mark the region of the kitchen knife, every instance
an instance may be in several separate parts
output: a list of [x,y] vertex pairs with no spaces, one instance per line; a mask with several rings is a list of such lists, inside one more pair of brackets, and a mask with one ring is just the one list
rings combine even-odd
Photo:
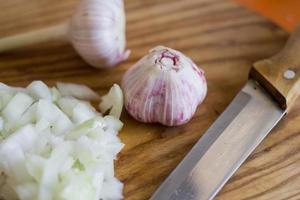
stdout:
[[232,102],[207,131],[182,161],[158,189],[151,198],[151,200],[212,200],[219,191],[233,174],[271,130],[291,108],[294,102],[300,93],[300,25],[290,37],[284,49],[273,57],[255,63],[250,71],[249,80],[243,88],[237,95]]

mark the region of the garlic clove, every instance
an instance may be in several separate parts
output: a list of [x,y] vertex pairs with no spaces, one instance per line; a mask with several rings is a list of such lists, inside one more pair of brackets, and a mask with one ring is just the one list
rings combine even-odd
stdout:
[[157,122],[169,126],[174,126],[186,123],[192,118],[198,106],[205,98],[207,91],[207,85],[203,70],[198,68],[193,62],[193,61],[178,51],[162,46],[158,46],[152,50],[127,71],[123,78],[122,84],[125,100],[125,107],[130,114],[136,119],[143,122],[152,123],[156,123]]
[[100,68],[110,68],[127,59],[130,55],[130,51],[125,49],[126,44],[125,27],[125,17],[124,4],[123,0],[83,0],[76,11],[71,20],[70,27],[70,39],[77,52],[84,58],[86,62],[95,67]]

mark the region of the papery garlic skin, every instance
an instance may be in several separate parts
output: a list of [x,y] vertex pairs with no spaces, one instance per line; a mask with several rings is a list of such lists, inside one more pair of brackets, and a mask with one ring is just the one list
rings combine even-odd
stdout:
[[152,50],[127,71],[123,78],[122,84],[125,100],[125,107],[132,116],[139,121],[150,123],[160,123],[164,125],[171,126],[181,125],[188,122],[194,114],[198,106],[205,98],[207,91],[207,85],[203,70],[198,68],[193,62],[193,61],[178,51],[162,46],[158,46]]
[[131,51],[125,49],[126,44],[125,27],[125,13],[123,0],[83,0],[75,13],[71,19],[69,37],[74,47],[84,60],[91,65],[98,68],[110,68],[127,59]]

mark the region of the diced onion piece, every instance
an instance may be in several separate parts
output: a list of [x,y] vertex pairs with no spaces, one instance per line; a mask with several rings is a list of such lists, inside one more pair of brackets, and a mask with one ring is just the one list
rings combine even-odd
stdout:
[[0,90],[8,91],[16,93],[18,92],[27,93],[27,90],[24,88],[19,87],[15,87],[7,86],[6,84],[2,83],[0,83]]
[[77,124],[81,123],[94,117],[97,116],[96,110],[90,105],[83,103],[78,103],[74,108],[73,110],[72,117],[73,122]]
[[54,88],[51,88],[52,101],[56,102],[58,100],[61,98],[61,95],[57,88],[53,87]]
[[14,95],[14,93],[12,91],[0,90],[0,110],[2,110],[7,105]]
[[37,110],[36,116],[37,114],[37,119],[44,119],[48,121],[51,125],[50,126],[54,133],[60,135],[64,133],[72,127],[72,123],[70,119],[54,104],[48,101],[42,99],[38,101]]
[[[63,184],[64,185],[63,189],[61,193],[61,199],[74,200],[80,200],[84,199],[89,200],[98,200],[100,199],[97,194],[96,189],[97,191],[96,187],[93,186],[93,182],[94,176],[92,176],[86,173],[78,171],[71,171],[67,173],[66,174]],[[99,184],[97,187],[101,187],[101,183],[103,182],[103,178],[100,177]]]
[[33,97],[38,100],[39,99],[45,99],[50,101],[52,100],[52,96],[50,91],[47,85],[41,81],[33,81],[32,83],[27,86],[28,93]]
[[74,157],[68,157],[65,161],[63,165],[61,166],[60,171],[61,174],[64,174],[71,170],[73,169],[71,168],[73,168],[75,164],[75,160]]
[[16,189],[16,193],[17,191],[18,196],[22,197],[22,200],[30,200],[37,199],[37,194],[36,196],[38,189],[38,185],[36,183],[30,182],[28,183],[22,184],[17,186]]
[[56,121],[51,125],[53,126],[50,126],[55,134],[62,135],[66,133],[66,132],[72,128],[72,126],[73,126],[71,121],[70,120],[65,114],[61,113],[62,114],[58,115]]
[[2,114],[5,119],[9,122],[15,121],[19,119],[21,116],[26,110],[34,101],[33,98],[28,95],[24,93],[17,93],[10,101],[4,109],[3,108]]
[[31,105],[22,115],[19,119],[19,120],[14,123],[15,125],[13,126],[13,130],[15,130],[22,126],[32,123],[33,123],[37,120],[36,119],[37,103],[35,103]]
[[99,116],[94,118],[93,118],[82,123],[70,131],[65,137],[70,140],[76,139],[83,135],[85,135],[94,130],[97,129],[105,127],[105,122],[103,118]]
[[94,101],[100,100],[100,96],[98,94],[88,87],[84,85],[77,84],[71,83],[63,83],[59,82],[56,84],[58,89],[63,96],[72,96],[80,99],[87,100],[96,100]]
[[45,131],[45,130],[50,128],[50,124],[49,121],[45,120],[47,119],[42,118],[36,122],[35,127],[38,132]]
[[26,169],[27,169],[29,174],[33,177],[36,182],[37,182],[41,179],[46,162],[46,159],[40,156],[36,155],[33,155],[29,156],[26,162]]
[[63,97],[57,101],[58,106],[71,118],[74,123],[79,124],[96,116],[97,116],[95,108],[90,105],[89,103],[75,99],[71,97]]
[[[2,169],[7,173],[15,176],[12,176],[19,181],[24,181],[29,179],[28,173],[26,171],[24,163],[26,151],[27,153],[33,146],[38,136],[34,129],[32,125],[27,125],[11,135],[11,136],[6,139],[0,143],[0,169]],[[13,155],[12,157],[12,153],[13,151]]]
[[115,116],[116,118],[120,118],[121,112],[122,114],[123,104],[123,94],[121,89],[118,84],[114,84],[110,90],[106,95],[102,97],[102,101],[99,105],[100,111],[103,113],[108,112],[106,111],[110,110],[109,115]]
[[116,200],[119,199],[123,199],[122,192],[123,188],[123,184],[118,180],[116,178],[112,178],[107,180],[103,183],[102,191],[100,192],[101,194],[101,199],[112,199]]
[[70,117],[74,116],[73,115],[73,111],[76,106],[80,101],[74,98],[70,97],[62,97],[64,98],[60,98],[57,102],[57,103],[61,110],[65,113]]
[[70,143],[65,142],[61,144],[56,146],[55,146],[49,158],[46,162],[41,179],[41,183],[39,189],[39,198],[44,200],[50,200],[54,198],[55,190],[56,190],[55,185],[58,185],[59,179],[59,172],[61,167],[67,159],[71,152],[72,148]]
[[0,90],[6,90],[7,91],[12,90],[11,87],[10,87],[7,85],[3,83],[0,83]]
[[95,116],[100,114],[99,112],[97,115],[95,108],[90,104],[87,102],[76,99],[72,97],[63,97],[57,101],[57,103],[61,110],[65,113],[77,124],[83,122],[92,118]]
[[[3,130],[4,122],[2,117],[0,117],[0,132]],[[1,135],[1,134],[0,133],[0,135]]]
[[120,131],[122,129],[123,125],[123,123],[117,118],[113,116],[108,115],[104,117],[104,119],[108,127],[110,127],[117,131]]

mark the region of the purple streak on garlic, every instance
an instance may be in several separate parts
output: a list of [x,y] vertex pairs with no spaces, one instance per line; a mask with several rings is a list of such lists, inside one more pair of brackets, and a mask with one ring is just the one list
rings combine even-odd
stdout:
[[143,122],[152,123],[156,123],[157,122],[169,126],[174,126],[186,123],[192,118],[198,106],[205,98],[207,90],[207,85],[203,70],[198,68],[193,62],[193,61],[178,51],[162,46],[158,46],[152,50],[127,71],[123,78],[122,85],[124,90],[125,102],[125,107],[130,114],[136,119]]
[[125,49],[126,44],[125,27],[125,16],[123,0],[83,0],[72,18],[70,25],[70,39],[74,47],[80,55],[84,58],[86,62],[95,67],[100,68],[107,68],[112,67],[127,59],[131,51]]

